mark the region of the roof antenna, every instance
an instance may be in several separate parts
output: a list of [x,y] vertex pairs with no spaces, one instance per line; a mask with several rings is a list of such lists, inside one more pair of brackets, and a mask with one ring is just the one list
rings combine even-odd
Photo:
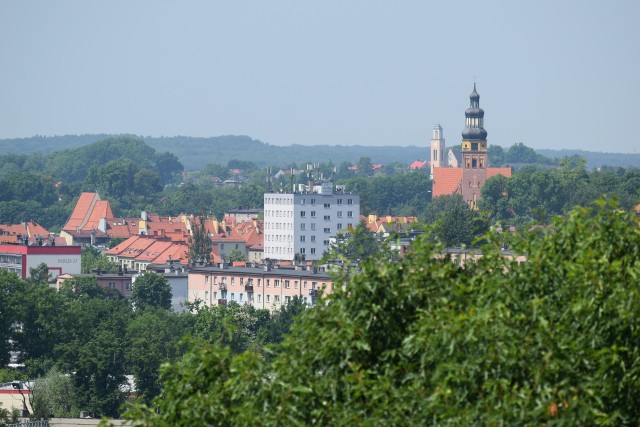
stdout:
[[268,166],[267,169],[267,178],[266,176],[268,192],[271,193],[273,192],[272,187],[271,167],[271,166]]

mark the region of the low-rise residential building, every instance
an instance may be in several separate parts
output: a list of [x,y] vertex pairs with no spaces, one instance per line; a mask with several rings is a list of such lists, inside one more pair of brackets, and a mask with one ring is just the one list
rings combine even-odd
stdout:
[[107,258],[121,267],[142,272],[151,264],[162,264],[171,260],[177,263],[187,264],[188,260],[188,245],[181,243],[176,243],[171,241],[167,238],[157,238],[152,236],[140,235],[130,237],[130,238],[110,249],[106,253]]
[[24,279],[29,277],[29,270],[36,267],[42,263],[47,264],[51,278],[66,273],[73,274],[79,274],[81,270],[81,246],[22,245],[16,244],[0,244],[0,268],[6,270],[16,273],[20,277]]
[[216,267],[209,266],[192,268],[189,272],[188,285],[188,302],[200,301],[208,306],[223,305],[233,302],[240,304],[248,304],[260,309],[276,310],[296,296],[301,297],[306,303],[311,305],[316,303],[316,299],[322,291],[326,294],[333,292],[333,280],[328,273],[308,267],[295,266],[290,268],[248,267]]

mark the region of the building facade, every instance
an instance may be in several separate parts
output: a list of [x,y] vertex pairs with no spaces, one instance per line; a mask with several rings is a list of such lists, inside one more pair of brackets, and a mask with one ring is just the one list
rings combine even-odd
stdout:
[[333,182],[327,181],[317,185],[300,186],[298,192],[288,193],[264,193],[264,258],[291,261],[302,258],[313,262],[321,259],[325,251],[329,249],[331,240],[342,230],[358,225],[360,213],[360,200],[359,195],[345,192],[343,185],[334,189]]
[[315,304],[317,298],[321,292],[327,294],[333,292],[333,281],[327,273],[304,267],[285,268],[217,267],[197,267],[190,270],[188,276],[188,298],[189,302],[201,301],[206,306],[224,305],[234,302],[240,304],[248,304],[260,309],[276,310],[285,305],[295,296],[301,297],[306,304]]
[[54,278],[62,274],[79,274],[81,270],[81,246],[47,246],[25,245],[0,244],[0,268],[13,272],[24,279],[29,277],[29,270],[38,266],[39,264],[44,263],[48,266],[49,274]]

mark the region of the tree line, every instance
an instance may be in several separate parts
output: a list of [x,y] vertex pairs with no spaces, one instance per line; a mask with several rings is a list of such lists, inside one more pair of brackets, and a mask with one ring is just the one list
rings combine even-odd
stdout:
[[486,235],[482,259],[462,267],[439,255],[441,247],[427,238],[419,239],[402,260],[371,259],[362,263],[362,269],[338,272],[344,285],[314,307],[301,313],[282,342],[265,351],[250,347],[239,354],[229,342],[191,342],[182,358],[162,367],[162,392],[150,403],[135,404],[125,415],[137,425],[155,426],[220,425],[517,425],[637,425],[640,421],[640,402],[637,391],[640,368],[640,225],[635,215],[608,201],[600,201],[589,208],[577,208],[551,221],[552,227],[512,238],[510,247],[529,258],[523,264],[502,255],[502,241]]
[[[95,417],[106,416],[118,417],[132,402],[150,403],[161,391],[160,367],[162,363],[179,360],[190,346],[184,337],[203,343],[222,343],[238,354],[250,348],[256,351],[280,340],[289,329],[296,314],[304,310],[304,303],[298,298],[274,312],[232,303],[226,306],[206,307],[197,302],[187,307],[187,312],[177,313],[171,310],[171,289],[163,277],[154,273],[143,273],[134,283],[132,300],[127,300],[114,290],[98,286],[94,277],[82,276],[65,281],[59,291],[47,285],[47,266],[43,265],[31,270],[31,279],[23,280],[13,274],[0,269],[0,366],[7,366],[11,350],[19,352],[19,362],[26,366],[20,371],[0,368],[0,381],[34,380],[30,395],[34,419],[69,416],[77,417],[80,411],[86,411]],[[128,388],[127,375],[133,375],[136,392]]]

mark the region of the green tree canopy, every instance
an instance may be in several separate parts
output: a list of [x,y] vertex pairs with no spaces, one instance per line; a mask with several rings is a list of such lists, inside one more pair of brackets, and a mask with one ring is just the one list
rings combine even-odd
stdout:
[[211,252],[213,247],[213,243],[208,234],[206,227],[206,216],[202,213],[197,220],[192,221],[192,233],[191,240],[188,246],[188,257],[190,265],[194,265],[197,263],[208,262],[211,256]]
[[222,345],[196,343],[180,362],[165,367],[164,393],[148,408],[138,406],[127,414],[142,425],[283,425],[518,425],[636,425],[640,420],[640,402],[637,394],[640,363],[640,229],[636,217],[605,201],[592,209],[577,209],[554,222],[548,232],[512,242],[515,249],[529,257],[524,264],[503,256],[498,242],[488,241],[482,259],[463,268],[438,256],[439,248],[422,238],[402,260],[394,262],[379,260],[364,263],[362,271],[337,278],[345,283],[323,302],[302,313],[272,359],[252,350],[236,355]]
[[132,301],[137,310],[143,311],[151,307],[169,310],[171,306],[172,293],[171,288],[166,278],[153,272],[145,272],[137,277],[133,285],[132,294]]

